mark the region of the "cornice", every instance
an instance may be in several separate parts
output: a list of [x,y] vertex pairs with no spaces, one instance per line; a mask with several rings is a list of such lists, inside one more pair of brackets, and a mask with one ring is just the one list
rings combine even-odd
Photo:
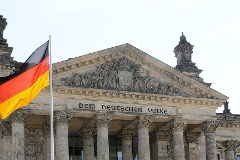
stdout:
[[[115,98],[116,103],[119,100],[133,100],[136,102],[147,102],[148,104],[155,103],[153,104],[158,104],[181,107],[182,106],[189,106],[199,108],[205,107],[210,108],[216,108],[221,106],[224,101],[224,100],[209,99],[188,97],[174,96],[168,96],[156,94],[151,94],[134,92],[122,91],[106,90],[98,89],[94,89],[78,88],[66,86],[53,86],[53,92],[68,97],[77,95],[78,96],[87,96],[95,99],[100,98],[101,98],[105,99],[110,98],[110,99]],[[42,91],[49,93],[49,88],[46,88]]]

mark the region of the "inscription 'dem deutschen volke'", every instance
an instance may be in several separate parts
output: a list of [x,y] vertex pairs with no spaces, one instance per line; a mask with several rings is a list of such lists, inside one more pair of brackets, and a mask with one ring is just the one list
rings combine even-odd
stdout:
[[101,104],[100,107],[97,108],[95,104],[83,103],[79,103],[77,108],[75,109],[92,110],[97,110],[114,111],[122,112],[139,113],[143,113],[160,114],[164,115],[168,114],[168,113],[167,109],[161,108],[153,108],[147,107],[147,112],[143,107],[129,106],[113,105],[109,105]]

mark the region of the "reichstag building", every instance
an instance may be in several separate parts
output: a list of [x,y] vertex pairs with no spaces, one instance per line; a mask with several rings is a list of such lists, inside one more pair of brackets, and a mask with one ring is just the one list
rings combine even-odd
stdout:
[[[201,71],[192,60],[193,46],[182,33],[179,42],[174,49],[173,54],[176,58],[176,66],[172,67],[128,43],[63,61],[53,64],[53,83],[55,156],[55,160],[235,160],[240,159],[240,116],[230,112],[227,96],[211,88],[211,83],[205,82],[200,75]],[[51,154],[50,121],[50,97],[48,86],[27,106],[16,111],[6,119],[1,121],[0,160],[50,160]],[[15,61],[11,55],[13,48],[8,45],[7,40],[2,36],[7,24],[6,18],[0,17],[0,77],[6,76],[14,72],[23,63]],[[224,106],[224,113],[216,113],[217,108]]]

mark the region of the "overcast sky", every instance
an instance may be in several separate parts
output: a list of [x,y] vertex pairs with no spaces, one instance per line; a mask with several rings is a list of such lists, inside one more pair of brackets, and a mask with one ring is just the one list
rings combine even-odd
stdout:
[[[195,62],[199,69],[204,69],[200,76],[207,82],[213,83],[211,87],[229,97],[229,106],[233,114],[240,114],[240,98],[239,94],[240,84],[239,72],[240,66],[240,54],[239,49],[240,43],[239,39],[240,35],[240,0],[131,0],[34,0],[0,0],[0,15],[7,19],[8,25],[4,32],[4,38],[7,39],[9,46],[14,48],[12,55],[16,61],[24,62],[33,51],[51,37],[52,43],[52,52],[53,62],[57,62],[126,43],[129,43],[150,55],[168,64],[174,68],[176,64],[176,59],[173,52],[174,47],[178,44],[180,35],[183,31],[187,39],[194,47],[192,57],[193,62]],[[222,113],[223,107],[217,110]]]

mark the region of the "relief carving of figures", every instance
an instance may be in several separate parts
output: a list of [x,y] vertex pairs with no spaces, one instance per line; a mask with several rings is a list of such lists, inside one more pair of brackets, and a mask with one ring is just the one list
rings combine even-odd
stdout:
[[25,155],[26,160],[43,160],[44,158],[44,144],[43,131],[40,129],[31,129],[26,128],[25,131]]
[[187,93],[180,93],[179,89],[170,85],[170,84],[166,82],[160,81],[153,77],[150,77],[150,72],[145,69],[141,68],[141,66],[132,62],[128,59],[124,57],[109,61],[108,61],[101,65],[97,66],[96,70],[90,73],[81,74],[79,73],[73,73],[71,77],[62,78],[61,81],[63,85],[75,87],[91,88],[111,90],[129,91],[134,92],[152,93],[156,94],[171,95],[183,95],[187,96]]

